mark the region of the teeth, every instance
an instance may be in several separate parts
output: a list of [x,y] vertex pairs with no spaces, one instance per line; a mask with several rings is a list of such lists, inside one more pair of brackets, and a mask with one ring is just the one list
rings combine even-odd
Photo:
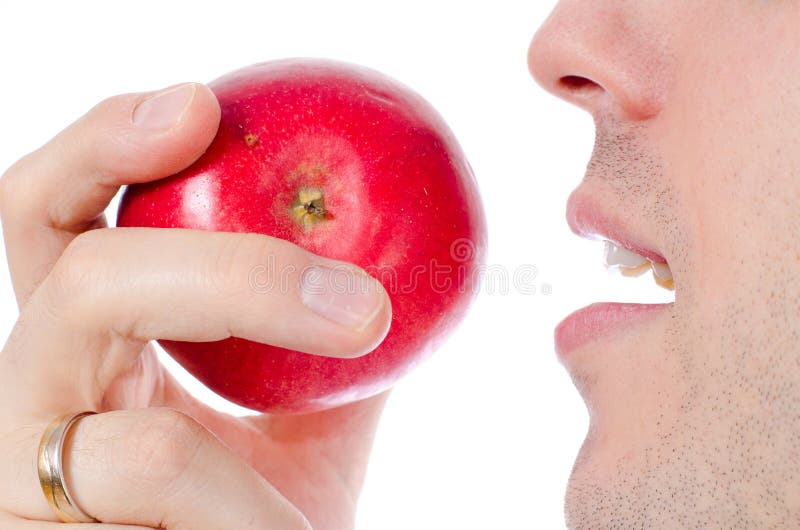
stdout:
[[629,277],[638,277],[646,272],[651,269],[650,263],[647,259],[644,264],[634,268],[618,267],[619,272],[624,276]]
[[639,276],[651,268],[654,279],[658,285],[670,290],[674,290],[674,283],[672,274],[669,265],[665,263],[655,263],[635,252],[617,245],[609,241],[605,241],[604,263],[607,268],[619,270],[624,276]]
[[654,279],[658,285],[669,290],[674,290],[674,280],[669,265],[665,263],[651,263]]
[[658,285],[668,290],[673,291],[675,290],[674,280],[663,280],[655,276],[654,275],[654,279]]
[[665,281],[669,281],[674,280],[669,265],[665,263],[651,263],[653,273],[656,277]]
[[635,269],[648,263],[647,259],[636,252],[620,247],[609,241],[606,241],[604,259],[606,267],[611,268],[615,267]]

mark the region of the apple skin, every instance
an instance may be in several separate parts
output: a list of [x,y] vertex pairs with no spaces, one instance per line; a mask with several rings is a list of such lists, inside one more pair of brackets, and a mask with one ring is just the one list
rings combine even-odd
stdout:
[[[432,106],[406,86],[372,69],[323,59],[289,59],[252,65],[223,76],[209,85],[221,104],[221,121],[217,135],[204,155],[188,169],[163,180],[127,187],[118,210],[118,226],[185,228],[232,232],[254,232],[285,239],[324,257],[355,263],[380,280],[392,300],[392,323],[386,339],[371,353],[353,360],[311,355],[237,338],[201,343],[160,340],[161,346],[192,374],[221,396],[247,408],[270,413],[304,413],[330,408],[371,396],[387,389],[422,360],[431,354],[457,326],[477,293],[487,245],[486,222],[474,175],[452,132]],[[327,218],[307,227],[292,213],[301,188],[322,190]]]

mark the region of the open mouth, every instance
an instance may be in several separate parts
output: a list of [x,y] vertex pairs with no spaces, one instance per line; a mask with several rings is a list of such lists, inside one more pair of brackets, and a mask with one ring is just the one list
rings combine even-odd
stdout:
[[[580,236],[590,239],[599,239],[605,241],[604,263],[607,269],[632,278],[650,273],[657,286],[674,292],[676,283],[668,261],[653,240],[643,233],[633,233],[627,229],[626,225],[639,227],[637,223],[626,223],[605,214],[597,201],[576,191],[568,201],[567,218],[571,229]],[[674,303],[649,304],[605,302],[590,305],[571,314],[558,325],[555,331],[556,350],[562,362],[574,351],[600,338],[632,328],[671,307]]]
[[637,277],[651,271],[656,284],[670,291],[674,291],[674,279],[669,264],[661,257],[652,255],[648,258],[637,252],[606,239],[605,243],[604,262],[607,269],[616,270],[625,276]]

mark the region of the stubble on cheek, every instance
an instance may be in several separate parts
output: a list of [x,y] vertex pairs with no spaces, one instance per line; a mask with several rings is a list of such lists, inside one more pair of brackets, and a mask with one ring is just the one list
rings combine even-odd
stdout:
[[[675,437],[682,408],[693,408],[692,394],[696,392],[696,385],[692,385],[693,361],[688,343],[691,335],[687,321],[693,291],[687,288],[692,267],[686,230],[680,217],[681,197],[667,176],[660,156],[649,139],[654,132],[643,125],[623,123],[610,115],[597,116],[595,148],[587,168],[585,185],[619,212],[626,212],[622,222],[636,226],[662,246],[658,249],[668,260],[679,285],[670,321],[664,333],[649,341],[644,337],[646,349],[613,355],[611,363],[633,356],[647,356],[662,367],[661,378],[647,392],[636,386],[640,395],[629,394],[629,403],[610,402],[591,390],[599,384],[584,377],[576,377],[576,386],[581,387],[589,408],[603,416],[603,409],[627,407],[630,421],[627,432],[609,432],[602,422],[592,421],[583,446],[576,460],[568,486],[565,509],[568,525],[572,528],[618,527],[626,528],[647,526],[653,511],[669,511],[677,492],[666,492],[655,478],[661,469],[676,461]],[[599,378],[616,379],[613,383],[633,392],[634,382],[622,380],[617,376],[629,367],[611,365]],[[646,438],[636,433],[637,426],[651,434]],[[598,357],[612,353],[597,351]]]
[[[665,333],[647,350],[630,354],[649,356],[663,368],[661,380],[646,394],[629,396],[632,403],[642,403],[630,413],[630,432],[603,432],[602,427],[591,428],[571,475],[566,498],[566,516],[569,528],[696,527],[752,528],[770,526],[791,527],[800,525],[800,362],[798,354],[800,296],[796,278],[800,268],[800,230],[787,236],[779,246],[797,254],[783,257],[762,252],[764,245],[737,244],[736,237],[717,236],[721,244],[735,247],[732,259],[716,260],[715,238],[703,233],[702,213],[691,210],[698,198],[687,196],[686,175],[674,175],[681,165],[666,166],[648,138],[653,131],[640,127],[625,127],[611,119],[598,122],[598,138],[586,180],[606,192],[659,235],[679,283],[674,311]],[[760,215],[769,213],[775,189],[768,175],[764,175],[749,202],[762,201]],[[743,235],[751,232],[754,214],[728,216],[730,229]],[[706,191],[719,208],[746,208],[711,187]],[[720,180],[740,182],[744,176],[729,174]],[[612,407],[616,404],[599,402],[594,407]],[[713,285],[707,278],[724,278]]]

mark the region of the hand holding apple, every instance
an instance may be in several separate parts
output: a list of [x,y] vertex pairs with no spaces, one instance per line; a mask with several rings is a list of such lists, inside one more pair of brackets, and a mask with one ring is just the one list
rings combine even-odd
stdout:
[[[191,372],[218,393],[244,406],[268,412],[306,412],[328,408],[372,396],[386,389],[439,346],[460,321],[477,291],[478,273],[485,257],[486,231],[483,210],[472,172],[452,133],[434,109],[413,91],[373,70],[331,61],[297,59],[258,64],[229,74],[210,84],[220,103],[222,115],[218,134],[205,154],[190,167],[169,178],[127,188],[118,214],[118,225],[261,233],[291,242],[324,257],[354,263],[382,281],[392,301],[392,326],[384,341],[371,354],[350,360],[308,355],[300,351],[236,338],[213,342],[160,341],[166,350]],[[249,289],[279,298],[288,286],[300,285],[300,296],[309,307],[331,311],[340,326],[353,326],[352,310],[382,310],[352,305],[337,298],[359,292],[360,275],[345,267],[304,267],[293,271],[294,264],[267,259],[248,272]],[[298,342],[319,332],[316,328],[299,321],[286,323],[281,331]]]
[[[263,294],[234,283],[240,277],[231,266],[246,271],[270,257],[301,267],[310,262],[328,262],[290,243],[263,235],[142,228],[107,229],[103,211],[122,185],[158,180],[184,169],[205,151],[217,130],[220,112],[215,95],[203,85],[184,84],[154,93],[121,95],[103,101],[41,148],[20,159],[0,179],[0,209],[6,254],[20,314],[0,356],[0,518],[9,528],[45,527],[57,524],[55,513],[45,501],[31,458],[36,456],[39,438],[54,417],[86,410],[98,411],[75,426],[65,453],[65,475],[78,506],[104,523],[95,528],[190,528],[201,530],[250,527],[307,530],[309,520],[315,530],[351,528],[369,450],[385,395],[315,414],[238,418],[214,411],[187,393],[158,361],[150,338],[209,341],[230,335],[323,353],[333,350],[348,356],[368,349],[388,328],[388,312],[375,316],[372,329],[349,332],[341,325],[332,336],[326,333],[326,320],[302,303],[296,290]],[[304,322],[316,332],[300,336],[281,332],[293,322]],[[225,261],[234,248],[239,259]]]

